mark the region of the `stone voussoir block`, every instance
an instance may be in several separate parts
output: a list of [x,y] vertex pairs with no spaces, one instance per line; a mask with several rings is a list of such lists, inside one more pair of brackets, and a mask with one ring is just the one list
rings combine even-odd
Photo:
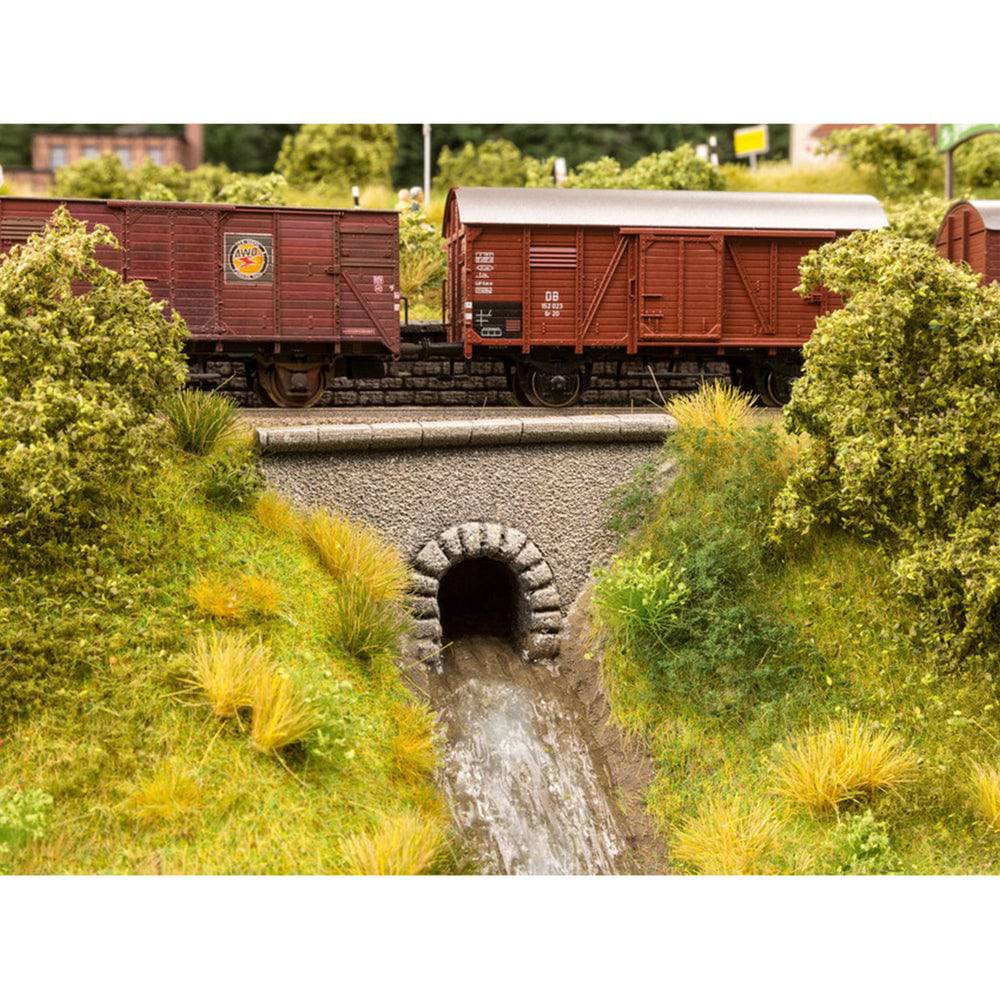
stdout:
[[442,628],[439,620],[427,618],[429,619],[417,619],[411,622],[408,632],[412,638],[424,640],[433,640],[440,641],[442,634]]
[[415,572],[411,573],[410,586],[411,593],[415,595],[436,598],[438,593],[439,586],[439,582],[436,577],[428,576],[422,573]]
[[527,542],[527,536],[518,529],[508,526],[505,530],[503,540],[500,549],[499,554],[502,558],[512,561],[521,551]]
[[542,553],[533,542],[527,541],[518,553],[511,561],[511,565],[516,572],[521,573],[540,562],[543,558]]
[[533,591],[528,594],[528,605],[532,611],[560,610],[560,602],[558,593],[554,587],[550,586]]
[[560,636],[550,633],[532,633],[527,636],[525,642],[525,654],[529,660],[551,659],[558,655],[560,648]]
[[437,600],[431,597],[414,595],[409,597],[408,602],[409,608],[411,613],[414,618],[432,618],[437,619],[439,616],[439,608]]
[[440,578],[447,571],[451,564],[450,560],[437,542],[432,540],[426,543],[417,554],[414,560],[415,567],[429,576]]
[[437,539],[439,545],[448,558],[451,564],[458,562],[465,556],[464,550],[459,532],[458,526],[452,526],[440,534]]
[[537,611],[530,614],[527,621],[527,625],[528,631],[533,633],[548,632],[559,632],[562,626],[562,616],[560,611]]
[[548,563],[543,560],[534,566],[524,571],[520,575],[520,580],[526,590],[536,590],[549,585],[553,582],[553,575]]
[[459,533],[465,553],[467,558],[475,558],[481,555],[482,543],[482,522],[476,521],[472,522],[466,522],[458,526]]
[[504,529],[503,525],[495,522],[488,522],[483,525],[482,544],[482,554],[492,557],[500,556],[504,538]]

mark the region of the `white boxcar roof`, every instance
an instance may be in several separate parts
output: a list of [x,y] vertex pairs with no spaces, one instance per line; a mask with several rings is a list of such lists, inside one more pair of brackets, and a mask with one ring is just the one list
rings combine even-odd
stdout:
[[982,219],[985,228],[990,231],[1000,230],[1000,200],[972,200],[967,203],[976,209]]
[[453,190],[462,224],[553,226],[586,226],[715,229],[863,230],[883,228],[889,223],[879,202],[869,195],[804,194],[598,189],[492,188],[458,187]]

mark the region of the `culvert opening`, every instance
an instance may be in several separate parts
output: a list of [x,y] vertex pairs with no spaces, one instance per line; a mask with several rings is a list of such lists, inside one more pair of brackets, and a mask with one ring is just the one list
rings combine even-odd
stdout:
[[447,571],[440,581],[438,599],[442,634],[446,640],[473,635],[490,635],[510,639],[514,634],[516,619],[516,583],[513,573],[504,563],[488,558],[469,558],[458,563]]

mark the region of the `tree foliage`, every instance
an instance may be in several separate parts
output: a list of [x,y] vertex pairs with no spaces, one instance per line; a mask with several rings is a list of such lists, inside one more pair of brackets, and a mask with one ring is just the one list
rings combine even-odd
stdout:
[[958,190],[971,191],[1000,188],[1000,134],[984,134],[976,137],[958,147],[954,153],[955,173]]
[[882,202],[892,230],[900,236],[933,245],[950,203],[947,198],[928,192],[914,196],[900,199],[887,199]]
[[808,434],[802,454],[776,505],[777,532],[807,532],[822,523],[835,523],[890,546],[895,555],[895,572],[903,592],[914,598],[923,635],[933,645],[955,658],[993,655],[1000,636],[1000,288],[980,285],[978,277],[945,261],[931,248],[886,231],[857,233],[807,254],[801,265],[803,295],[823,286],[845,297],[845,307],[821,317],[805,350],[805,374],[796,384],[785,416],[789,431]]
[[390,183],[391,170],[396,150],[396,130],[394,125],[362,124],[305,124],[293,135],[285,136],[275,167],[291,184],[298,186],[321,184],[342,189],[355,184]]
[[581,164],[567,179],[566,187],[593,188],[617,188],[667,190],[722,190],[725,186],[725,181],[719,170],[697,156],[690,144],[682,144],[675,149],[657,152],[644,157],[625,170],[615,159],[605,156],[595,161]]
[[934,148],[929,132],[922,128],[905,129],[899,125],[888,124],[835,131],[821,142],[821,152],[842,154],[851,166],[872,175],[879,195],[891,198],[898,198],[920,193],[928,188],[940,169],[939,157]]
[[126,199],[270,205],[283,203],[287,186],[284,178],[277,174],[261,176],[234,173],[224,166],[215,164],[203,164],[189,172],[178,164],[158,165],[148,160],[136,167],[128,170],[114,153],[82,160],[56,170],[54,192],[57,197],[78,198],[121,198]]
[[60,207],[44,232],[13,248],[0,264],[0,536],[9,544],[24,547],[69,537],[75,530],[95,527],[107,513],[108,502],[122,485],[150,471],[154,464],[154,416],[157,405],[184,381],[182,346],[187,330],[179,317],[168,320],[141,281],[125,282],[118,273],[101,265],[95,257],[98,248],[119,246],[108,228],[99,225],[91,232]]

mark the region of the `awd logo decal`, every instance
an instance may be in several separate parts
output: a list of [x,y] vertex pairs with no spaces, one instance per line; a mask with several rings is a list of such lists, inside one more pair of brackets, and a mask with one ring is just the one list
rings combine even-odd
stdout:
[[273,239],[271,235],[253,234],[225,234],[226,280],[270,284],[273,259]]

